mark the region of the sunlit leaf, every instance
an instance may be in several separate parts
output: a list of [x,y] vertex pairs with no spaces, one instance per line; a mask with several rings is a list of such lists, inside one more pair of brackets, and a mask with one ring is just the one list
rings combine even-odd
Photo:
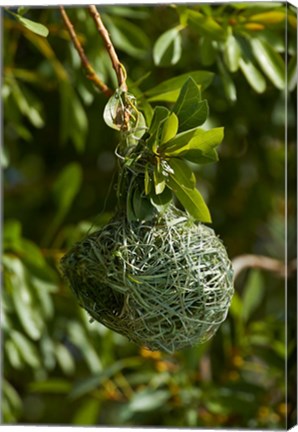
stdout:
[[[177,140],[172,140],[168,145],[165,150],[165,154],[172,157],[176,156],[184,157],[193,162],[197,162],[196,157],[204,156],[208,158],[208,154],[212,162],[214,155],[213,149],[221,143],[224,135],[224,128],[215,128],[208,131],[201,129],[197,129],[194,133],[193,137],[185,144],[181,146],[178,140],[178,146],[177,144]],[[214,160],[217,160],[216,155]],[[177,137],[179,138],[179,134]]]
[[157,166],[156,167],[155,165],[153,174],[155,190],[156,195],[160,195],[164,191],[166,184],[164,175],[160,172]]
[[22,334],[20,332],[13,330],[10,335],[15,344],[16,345],[19,352],[22,357],[24,362],[34,369],[39,367],[40,365],[40,361],[37,350],[34,344]]
[[157,40],[153,48],[153,55],[154,63],[158,66],[171,66],[176,64],[180,60],[182,49],[182,43],[180,31],[181,31],[181,27],[176,27],[166,31]]
[[250,40],[255,57],[264,73],[278,89],[284,89],[285,85],[285,65],[283,60],[279,53],[278,53],[266,42],[256,38],[253,38]]
[[23,406],[22,401],[19,395],[16,390],[8,381],[8,380],[3,378],[2,383],[2,413],[4,422],[9,424],[17,422],[19,416],[23,410]]
[[207,16],[197,11],[190,9],[188,9],[189,24],[194,28],[202,35],[207,36],[215,40],[223,40],[225,36],[224,30],[215,20],[212,16]]
[[226,65],[230,72],[235,72],[238,70],[240,57],[241,55],[241,51],[236,38],[234,36],[232,32],[231,27],[229,27],[230,30],[227,38],[224,45],[224,58]]
[[155,410],[159,408],[171,397],[171,393],[167,390],[157,390],[145,389],[134,394],[134,396],[131,400],[129,404],[129,409],[134,412],[139,412],[150,411]]
[[252,15],[249,18],[250,21],[263,23],[266,24],[275,24],[286,21],[285,20],[286,14],[282,11],[269,11],[265,12]]
[[43,37],[47,37],[49,33],[49,31],[43,24],[39,23],[36,22],[24,17],[9,10],[8,12],[12,15],[25,27],[29,30],[38,35]]
[[176,135],[178,139],[170,141],[167,146],[165,150],[165,154],[169,156],[185,156],[185,154],[191,151],[200,150],[204,153],[216,147],[222,142],[224,134],[224,128],[214,128],[208,131],[201,129],[196,129],[190,139],[187,143],[181,146],[179,142],[179,135]]
[[75,364],[74,359],[70,352],[63,344],[59,343],[55,345],[55,354],[59,364],[64,373],[68,375],[73,373],[75,369]]
[[4,349],[9,361],[13,368],[17,369],[21,369],[25,366],[24,365],[23,361],[18,349],[12,339],[7,339],[4,343]]
[[16,80],[12,79],[11,82],[11,88],[12,94],[16,102],[21,113],[26,117],[27,117],[34,127],[38,128],[42,128],[44,125],[44,121],[42,117],[42,107],[41,103],[28,88],[17,82]]
[[168,142],[169,141],[173,138],[174,138],[177,133],[179,124],[178,119],[174,112],[172,112],[169,117],[165,120],[163,124],[162,129],[160,140],[160,145],[161,145]]
[[189,213],[191,215],[196,219],[203,222],[211,222],[211,216],[203,198],[195,186],[195,177],[192,171],[184,161],[174,158],[170,158],[169,164],[173,170],[173,174],[170,174],[167,180],[167,184],[174,193],[180,202]]
[[248,82],[255,91],[259,93],[263,93],[266,89],[266,81],[263,75],[262,74],[251,61],[247,58],[241,58],[239,62],[240,67],[244,75]]
[[150,101],[160,101],[175,102],[179,94],[181,88],[187,79],[190,77],[194,80],[201,90],[206,89],[211,83],[213,79],[214,75],[212,72],[202,71],[193,71],[181,75],[162,82],[156,86],[144,92]]
[[36,340],[40,338],[44,325],[43,320],[34,298],[32,290],[28,282],[28,278],[23,263],[16,257],[10,257],[6,256],[4,259],[5,269],[9,272],[12,288],[10,294],[12,298],[17,315],[27,335],[34,340]]
[[217,60],[221,78],[224,90],[226,96],[229,101],[234,102],[237,100],[237,93],[235,84],[228,71],[222,61],[218,58]]

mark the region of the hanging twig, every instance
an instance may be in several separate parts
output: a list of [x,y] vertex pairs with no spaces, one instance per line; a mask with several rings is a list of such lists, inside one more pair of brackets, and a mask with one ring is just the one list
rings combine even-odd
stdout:
[[64,23],[69,33],[75,48],[80,56],[81,62],[87,73],[87,78],[94,83],[95,86],[100,90],[107,96],[112,96],[113,92],[98,76],[91,65],[78,38],[75,31],[73,26],[63,6],[61,4],[60,10]]
[[96,25],[98,31],[104,42],[107,51],[109,55],[114,69],[116,73],[119,87],[124,91],[127,91],[126,77],[125,70],[123,66],[120,62],[118,58],[117,54],[112,43],[107,30],[104,25],[98,12],[95,5],[89,5],[89,11]]
[[232,263],[234,270],[234,278],[235,280],[243,270],[247,268],[258,268],[266,270],[277,273],[282,277],[288,277],[292,272],[296,270],[297,266],[296,259],[292,260],[287,266],[281,261],[266,256],[256,255],[252,255],[249,254],[245,255],[241,255],[233,259]]

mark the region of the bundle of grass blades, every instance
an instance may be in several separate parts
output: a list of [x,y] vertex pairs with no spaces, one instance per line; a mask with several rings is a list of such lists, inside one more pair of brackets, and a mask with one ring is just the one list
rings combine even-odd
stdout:
[[63,259],[62,263],[65,274],[70,281],[72,288],[80,303],[94,319],[138,344],[146,346],[150,349],[171,352],[206,341],[213,336],[219,326],[225,320],[233,292],[231,264],[223,245],[212,229],[200,223],[195,223],[182,212],[172,207],[163,216],[149,222],[128,222],[125,215],[117,215],[102,229],[90,235],[76,245]]
[[[232,266],[222,242],[204,222],[211,222],[210,213],[196,186],[196,179],[187,161],[197,164],[214,162],[218,159],[215,148],[222,140],[224,128],[214,128],[208,132],[198,127],[206,121],[208,113],[206,101],[202,101],[199,88],[192,79],[188,79],[183,86],[172,111],[164,107],[156,107],[149,128],[144,129],[144,117],[137,111],[134,97],[119,90],[108,102],[104,115],[106,123],[120,132],[122,139],[116,153],[120,161],[119,179],[117,191],[118,203],[114,218],[105,226],[76,244],[62,259],[62,269],[82,307],[86,309],[92,318],[133,341],[152,350],[161,350],[169,353],[207,341],[212,337],[226,317],[233,293],[233,275]],[[174,195],[186,211],[177,210],[173,201]],[[134,120],[127,123],[127,118]]]

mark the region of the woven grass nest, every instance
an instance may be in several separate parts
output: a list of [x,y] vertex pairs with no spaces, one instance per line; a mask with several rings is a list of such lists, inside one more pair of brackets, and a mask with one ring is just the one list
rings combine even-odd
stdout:
[[92,318],[133,341],[152,350],[160,350],[170,353],[208,340],[213,336],[221,323],[225,320],[233,293],[233,274],[232,267],[224,246],[212,229],[201,223],[196,223],[183,212],[172,206],[168,211],[154,220],[147,222],[128,222],[124,214],[118,214],[103,228],[89,235],[75,245],[62,259],[62,269],[82,307],[86,309]]

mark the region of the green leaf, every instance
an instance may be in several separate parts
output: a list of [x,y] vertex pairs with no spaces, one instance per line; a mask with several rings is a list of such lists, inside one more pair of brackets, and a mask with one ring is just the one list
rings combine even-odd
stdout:
[[194,174],[188,164],[182,160],[178,158],[171,158],[168,162],[172,170],[172,173],[170,173],[170,177],[172,177],[183,186],[187,188],[191,189],[195,188],[196,184],[196,179]]
[[139,19],[143,20],[149,18],[150,14],[150,12],[144,9],[134,7],[122,6],[118,6],[114,5],[110,7],[106,6],[105,9],[106,10],[108,14],[113,15],[121,16],[122,17],[126,17],[130,19]]
[[66,375],[72,374],[73,373],[75,369],[75,365],[74,360],[68,349],[62,344],[58,342],[55,346],[55,354],[59,364],[61,368]]
[[195,10],[188,9],[188,13],[189,23],[191,27],[192,27],[202,35],[210,37],[213,40],[224,40],[225,36],[224,29],[210,16],[206,16]]
[[185,162],[181,160],[172,158],[168,162],[174,173],[169,175],[167,179],[167,185],[174,193],[177,198],[187,211],[191,215],[196,219],[202,222],[211,222],[211,217],[208,208],[205,203],[203,198],[199,192],[195,187],[195,177],[191,170]]
[[233,35],[231,27],[228,27],[228,36],[225,42],[224,47],[224,57],[225,63],[230,72],[235,72],[238,70],[239,66],[239,62],[241,54],[241,51],[236,38]]
[[249,318],[250,318],[252,314],[260,305],[265,293],[263,279],[260,270],[250,270],[249,276],[244,289],[242,302],[243,302],[242,318],[245,323]]
[[102,16],[103,20],[107,27],[114,45],[118,49],[123,51],[133,57],[139,59],[146,57],[150,46],[150,41],[146,33],[142,30],[141,26],[134,25],[131,20],[127,20],[119,16],[113,16],[113,17],[103,14]]
[[23,410],[23,404],[21,399],[19,395],[15,389],[7,380],[3,378],[2,381],[2,415],[3,423],[18,423],[19,417]]
[[164,122],[162,126],[162,129],[160,141],[160,145],[166,143],[176,136],[176,135],[178,131],[178,118],[174,112],[170,114],[170,115]]
[[216,57],[215,41],[208,37],[201,37],[200,40],[200,55],[201,61],[204,66],[208,66],[212,65],[215,61]]
[[183,131],[197,127],[204,123],[208,116],[208,105],[206,100],[201,101],[201,94],[199,89],[194,80],[190,76],[183,86],[181,90],[177,100],[173,108],[173,112],[177,114],[179,121],[179,132],[183,132]]
[[20,6],[19,8],[18,6],[17,13],[19,15],[23,15],[29,11],[30,9],[30,7],[28,7]]
[[259,93],[263,93],[266,89],[266,81],[264,77],[260,71],[256,68],[252,61],[251,61],[243,56],[239,61],[239,64],[242,72],[248,82],[255,91]]
[[132,198],[133,208],[133,209],[135,216],[135,220],[139,221],[148,220],[152,219],[152,218],[156,212],[150,201],[147,196],[143,194],[143,192],[138,188],[140,187],[135,187]]
[[44,323],[41,315],[33,296],[32,290],[29,284],[25,268],[20,258],[7,256],[2,258],[5,268],[8,272],[10,279],[11,287],[5,287],[9,290],[19,320],[24,330],[29,337],[34,340],[38,340],[40,337],[44,328]]
[[6,249],[13,248],[18,248],[21,237],[22,231],[22,226],[21,224],[18,220],[12,219],[4,222],[3,239],[2,237],[4,250]]
[[118,111],[121,106],[119,97],[118,92],[115,92],[109,99],[104,109],[103,116],[105,122],[109,127],[114,129],[118,131],[120,130],[120,126],[117,122],[116,120]]
[[68,138],[72,140],[78,152],[82,152],[85,147],[86,139],[88,128],[88,121],[86,113],[78,96],[71,86],[69,82],[65,81],[61,81],[60,84],[61,109],[60,128],[60,139],[62,143],[66,142]]
[[14,79],[10,80],[12,94],[20,111],[24,116],[28,118],[32,125],[37,128],[42,128],[44,125],[44,120],[42,116],[42,106],[40,102],[32,92],[28,90],[29,89],[19,83]]
[[168,118],[170,114],[170,110],[165,107],[161,106],[156,106],[154,109],[154,111],[151,123],[150,125],[149,132],[151,135],[155,134],[159,127],[161,122],[167,119],[167,116]]
[[166,184],[164,175],[160,172],[159,167],[156,165],[155,164],[153,174],[155,190],[156,195],[158,195],[162,193],[164,191]]
[[188,144],[189,141],[195,136],[198,131],[198,128],[193,128],[193,129],[182,132],[178,134],[171,140],[162,147],[162,151],[166,153],[170,150],[171,153],[181,148]]
[[161,131],[166,120],[170,115],[170,110],[164,107],[156,106],[158,107],[155,107],[153,116],[149,130],[149,134],[151,135],[147,142],[147,146],[155,153],[157,152],[157,149],[160,143],[160,131]]
[[182,50],[182,41],[180,31],[182,27],[175,27],[163,33],[157,40],[154,45],[153,50],[153,57],[155,65],[164,67],[169,66],[175,65],[180,59]]
[[44,239],[44,243],[47,244],[55,233],[61,223],[72,205],[73,201],[79,190],[82,182],[82,170],[79,164],[75,162],[72,162],[65,167],[59,175],[55,182],[53,186],[53,193],[55,201],[56,201],[57,209],[56,213],[47,231]]
[[231,301],[230,310],[229,310],[231,315],[240,320],[242,319],[243,303],[241,298],[237,292],[234,292],[234,294]]
[[247,81],[250,85],[256,92],[261,93],[265,91],[266,87],[266,81],[262,73],[258,69],[255,64],[252,49],[250,44],[248,40],[242,37],[238,37],[238,42],[241,49],[241,57],[239,61],[239,65],[241,70]]
[[14,330],[12,330],[10,334],[11,339],[12,339],[16,346],[24,362],[34,369],[40,367],[40,361],[37,350],[35,346],[35,345],[19,332]]
[[52,379],[39,381],[31,382],[29,386],[29,391],[35,393],[64,394],[68,394],[70,390],[71,386],[70,382],[68,380],[56,378],[57,379]]
[[212,72],[204,71],[192,71],[170,79],[165,81],[154,87],[144,92],[147,97],[148,97],[148,101],[158,101],[175,102],[179,94],[181,88],[187,79],[190,77],[194,80],[199,87],[201,91],[207,88],[211,83],[213,79],[214,75]]
[[21,356],[17,347],[13,341],[14,340],[10,339],[6,338],[4,345],[5,352],[8,358],[9,362],[14,369],[22,369],[24,366]]
[[234,102],[237,100],[237,94],[235,85],[228,71],[223,63],[218,56],[217,60],[218,66],[220,73],[223,85],[224,91],[226,96],[229,101]]
[[196,164],[204,164],[216,162],[219,160],[217,151],[214,149],[210,148],[206,150],[204,150],[204,151],[200,149],[190,150],[184,153],[182,157],[188,161],[189,161]]
[[144,190],[146,195],[148,195],[150,193],[151,189],[151,180],[152,182],[151,176],[151,172],[150,167],[152,166],[148,164],[147,163],[145,167],[144,184]]
[[164,212],[168,207],[172,200],[173,196],[171,190],[167,187],[166,186],[164,190],[161,194],[157,195],[153,193],[150,194],[150,200],[152,204],[157,210],[160,213]]
[[75,162],[71,162],[65,167],[59,175],[54,184],[53,188],[53,192],[56,203],[60,214],[65,215],[69,210],[75,197],[77,194],[81,185],[82,179],[82,170],[80,165]]
[[75,425],[80,425],[85,426],[97,424],[97,420],[99,415],[99,409],[101,404],[101,400],[93,398],[88,398],[88,399],[83,401],[83,402],[75,412],[74,416],[71,423]]
[[36,34],[43,37],[47,37],[49,33],[49,31],[45,26],[41,24],[28,19],[9,10],[8,12],[12,15],[26,28]]
[[71,341],[81,352],[89,368],[92,373],[96,373],[102,370],[102,366],[101,361],[99,355],[96,351],[92,344],[89,340],[81,324],[77,321],[68,321],[67,326],[68,335]]
[[129,410],[136,412],[140,412],[151,411],[156,410],[163,406],[167,400],[171,397],[171,393],[167,390],[160,390],[147,389],[136,392],[133,396],[129,404]]
[[[209,150],[212,150],[222,142],[224,134],[224,128],[214,128],[208,131],[201,129],[195,129],[189,141],[183,144],[183,140],[179,140],[179,134],[173,140],[169,142],[164,152],[167,156],[174,157],[181,156],[185,157],[188,152],[198,150],[204,153],[208,154]],[[187,136],[186,132],[184,135]]]
[[250,15],[249,20],[249,21],[261,23],[266,24],[276,24],[282,22],[284,22],[286,17],[286,13],[282,11],[269,11],[265,12],[252,15]]
[[256,38],[252,38],[250,41],[254,55],[264,73],[278,89],[285,89],[285,64],[280,54],[275,51],[271,46],[271,45],[266,42]]

